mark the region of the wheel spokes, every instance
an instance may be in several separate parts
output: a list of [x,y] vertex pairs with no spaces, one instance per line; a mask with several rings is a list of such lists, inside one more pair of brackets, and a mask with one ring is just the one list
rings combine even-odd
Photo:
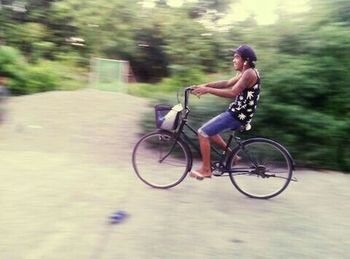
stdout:
[[249,197],[258,198],[269,198],[275,196],[285,189],[291,178],[291,167],[287,155],[272,141],[267,141],[259,139],[260,140],[253,140],[244,144],[242,148],[238,150],[234,156],[240,156],[241,159],[238,162],[231,165],[232,168],[230,176],[232,182],[238,190]]

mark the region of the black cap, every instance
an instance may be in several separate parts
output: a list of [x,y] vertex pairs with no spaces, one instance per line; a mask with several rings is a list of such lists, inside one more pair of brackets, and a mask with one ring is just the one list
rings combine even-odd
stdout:
[[250,46],[246,45],[242,45],[235,49],[231,50],[235,53],[239,54],[243,59],[248,61],[250,62],[257,61],[257,59],[256,55],[254,51]]

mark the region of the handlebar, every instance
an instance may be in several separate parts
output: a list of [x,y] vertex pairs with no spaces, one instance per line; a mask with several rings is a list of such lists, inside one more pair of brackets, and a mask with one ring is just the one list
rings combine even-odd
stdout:
[[187,109],[188,109],[188,101],[189,95],[193,89],[191,88],[193,87],[186,87],[184,91],[185,95],[184,96],[184,108]]
[[[186,111],[185,119],[187,116],[190,110],[188,106],[188,103],[189,93],[190,95],[193,89],[192,87],[185,87],[184,90],[184,108]],[[250,120],[249,122],[245,124],[240,127],[241,131],[249,131],[251,128]]]

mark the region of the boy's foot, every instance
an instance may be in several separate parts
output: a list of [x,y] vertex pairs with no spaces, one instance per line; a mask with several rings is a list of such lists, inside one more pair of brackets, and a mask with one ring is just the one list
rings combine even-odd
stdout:
[[190,176],[190,177],[195,178],[198,180],[203,180],[205,178],[211,178],[211,174],[203,175],[205,174],[200,173],[200,171],[192,170],[191,169]]

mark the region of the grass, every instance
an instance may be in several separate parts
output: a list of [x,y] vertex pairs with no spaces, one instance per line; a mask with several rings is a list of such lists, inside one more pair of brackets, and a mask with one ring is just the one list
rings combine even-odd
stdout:
[[[161,81],[157,83],[149,84],[151,83],[137,83],[129,84],[127,93],[134,96],[149,98],[153,99],[158,97],[176,95],[178,89],[185,87],[179,82],[175,79],[171,78],[166,78]],[[226,79],[230,77],[224,74],[216,73],[218,74],[213,74],[207,75],[199,82],[195,82],[192,84],[199,84],[212,81],[216,81]]]

